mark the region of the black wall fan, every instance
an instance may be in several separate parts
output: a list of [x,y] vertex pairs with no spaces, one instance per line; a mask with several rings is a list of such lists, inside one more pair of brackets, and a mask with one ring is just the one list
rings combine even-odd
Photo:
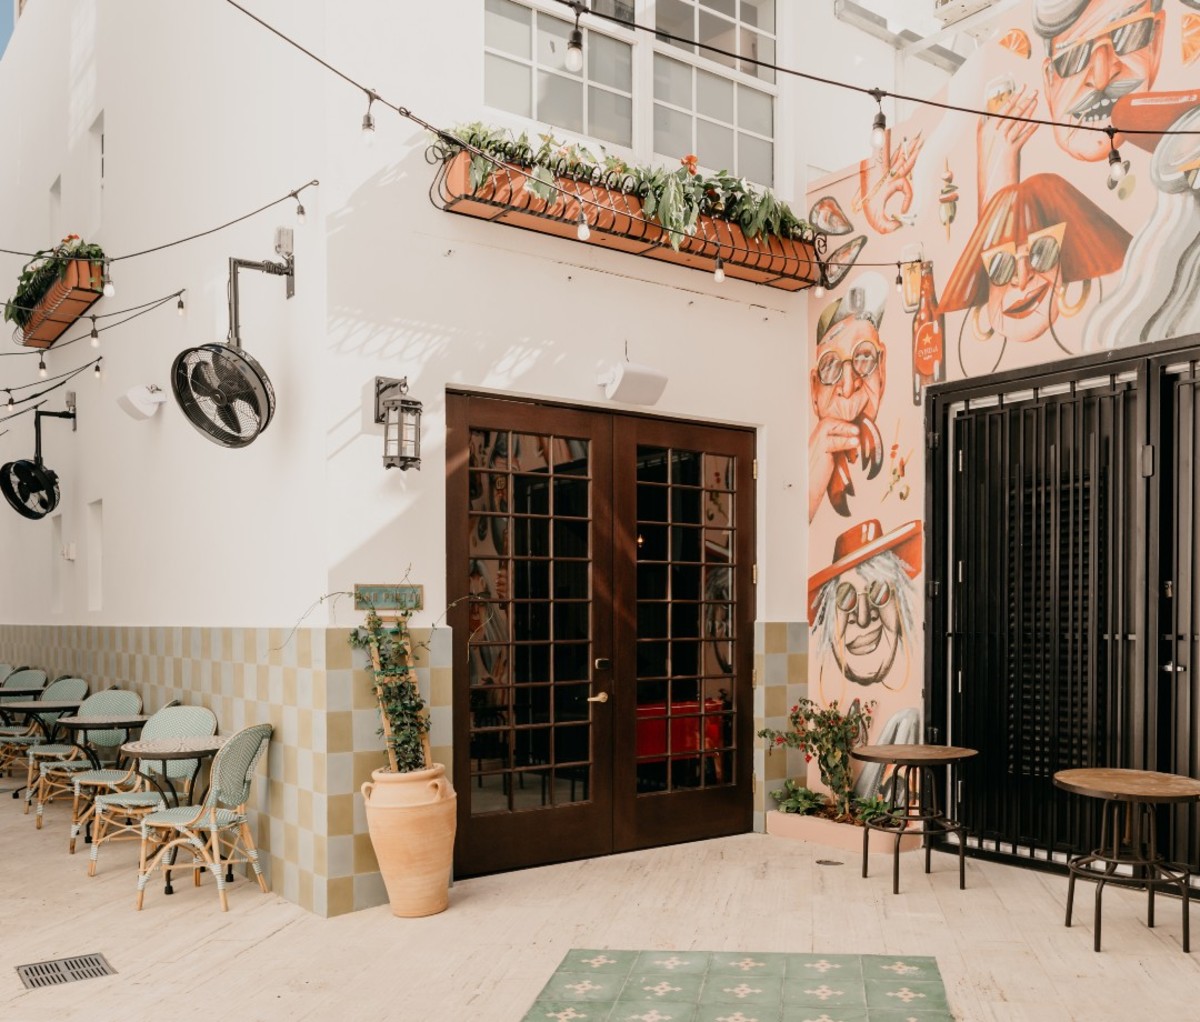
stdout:
[[287,298],[294,296],[294,259],[291,253],[291,230],[282,229],[278,232],[276,250],[285,256],[283,262],[230,259],[229,296],[230,333],[227,343],[214,343],[186,349],[175,358],[171,371],[171,387],[176,400],[190,423],[207,438],[224,447],[233,448],[245,447],[255,440],[269,425],[275,410],[274,390],[266,373],[258,362],[241,349],[238,274],[239,269],[250,269],[287,277]]
[[35,409],[35,454],[33,460],[22,460],[6,463],[0,466],[0,490],[14,510],[28,519],[38,520],[51,513],[59,504],[60,490],[57,474],[43,464],[41,449],[41,419],[46,416],[73,420],[73,429],[76,413],[69,404],[69,410],[60,412],[45,412]]

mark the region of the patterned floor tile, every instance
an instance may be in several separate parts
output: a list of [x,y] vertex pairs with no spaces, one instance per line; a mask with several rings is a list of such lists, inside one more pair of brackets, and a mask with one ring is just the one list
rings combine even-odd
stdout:
[[876,956],[688,951],[626,951],[574,949],[568,953],[527,1014],[524,1022],[954,1022],[935,959],[925,956]]

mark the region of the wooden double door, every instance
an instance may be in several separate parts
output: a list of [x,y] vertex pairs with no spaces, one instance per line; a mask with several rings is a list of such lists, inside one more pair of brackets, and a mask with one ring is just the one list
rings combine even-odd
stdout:
[[747,430],[453,393],[448,395],[447,565],[454,648],[454,776],[459,796],[455,874],[465,876],[743,832],[752,828],[751,788],[754,543],[754,433]]

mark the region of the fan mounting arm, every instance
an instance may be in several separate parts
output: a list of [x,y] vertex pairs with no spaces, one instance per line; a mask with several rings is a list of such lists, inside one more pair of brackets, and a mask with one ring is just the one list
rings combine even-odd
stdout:
[[282,261],[255,261],[233,258],[229,258],[229,312],[230,326],[229,343],[236,348],[241,349],[240,326],[240,313],[238,271],[243,269],[256,271],[286,277],[286,296],[289,300],[295,294],[294,255],[290,252],[284,252]]
[[34,461],[39,467],[43,464],[41,451],[42,447],[41,440],[41,418],[46,417],[52,417],[68,419],[72,421],[73,432],[77,425],[76,411],[72,408],[71,410],[54,412],[37,409],[35,413],[35,454]]

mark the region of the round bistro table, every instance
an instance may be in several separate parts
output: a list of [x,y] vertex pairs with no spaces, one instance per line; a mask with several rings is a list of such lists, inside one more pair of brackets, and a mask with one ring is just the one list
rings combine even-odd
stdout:
[[[1074,794],[1103,800],[1100,845],[1088,854],[1077,856],[1068,862],[1069,880],[1065,925],[1071,927],[1075,882],[1077,878],[1095,882],[1094,931],[1094,952],[1101,949],[1101,914],[1103,889],[1106,884],[1146,889],[1148,893],[1147,926],[1154,927],[1154,897],[1157,889],[1177,889],[1182,901],[1182,950],[1190,952],[1189,912],[1190,874],[1187,865],[1169,862],[1158,853],[1156,842],[1155,807],[1159,804],[1180,804],[1200,801],[1200,780],[1174,774],[1123,768],[1081,768],[1058,771],[1053,778],[1054,785]],[[1116,873],[1118,868],[1127,868],[1129,872]]]
[[[958,822],[946,816],[939,806],[934,768],[954,765],[977,754],[977,750],[963,747],[919,744],[885,744],[852,749],[851,757],[860,761],[894,765],[894,771],[889,782],[888,816],[881,821],[871,820],[864,823],[862,877],[868,877],[869,832],[874,829],[896,835],[893,856],[893,893],[899,894],[899,870],[901,838],[907,834],[920,833],[925,852],[925,873],[931,872],[931,834],[956,833],[958,840],[960,890],[965,888],[965,845],[963,828]],[[912,776],[916,771],[916,785]]]
[[[84,732],[92,730],[119,730],[127,732],[131,730],[139,729],[149,720],[149,716],[144,714],[116,714],[94,715],[69,715],[58,718],[56,725],[77,732]],[[93,767],[99,769],[100,764],[97,756],[87,743],[85,738],[77,737],[74,744],[84,752],[92,763]]]
[[32,717],[37,721],[49,741],[53,741],[58,729],[57,721],[48,724],[41,716],[48,713],[72,713],[80,707],[82,699],[75,700],[43,700],[9,701],[3,703],[4,713],[16,713]]

